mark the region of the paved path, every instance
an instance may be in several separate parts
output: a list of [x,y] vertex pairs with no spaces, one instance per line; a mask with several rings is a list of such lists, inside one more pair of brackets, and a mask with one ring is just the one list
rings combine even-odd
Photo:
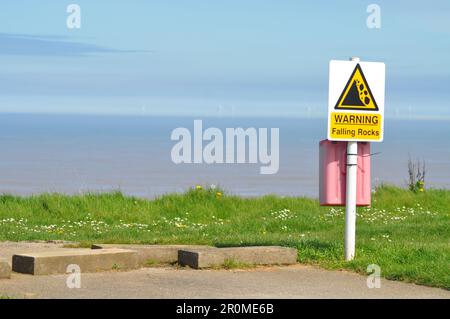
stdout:
[[366,277],[354,273],[337,271],[327,271],[308,266],[296,265],[287,267],[258,268],[249,270],[205,270],[179,269],[170,267],[160,268],[149,268],[125,272],[110,272],[81,274],[81,289],[69,289],[66,285],[67,275],[39,276],[13,274],[11,280],[0,280],[0,295],[30,298],[450,298],[450,291],[398,282],[382,280],[380,289],[368,289],[366,285]]
[[[366,283],[368,277],[345,271],[327,271],[311,266],[296,265],[285,267],[263,267],[245,270],[197,270],[173,267],[147,268],[124,272],[113,272],[87,273],[81,275],[81,289],[68,289],[66,283],[67,275],[37,276],[26,275],[13,273],[11,279],[0,280],[0,295],[4,295],[22,298],[446,298],[450,299],[450,291],[394,281],[382,280],[380,289],[368,289]],[[11,254],[19,248],[23,251],[54,248],[55,244],[0,243],[0,256],[10,258]]]

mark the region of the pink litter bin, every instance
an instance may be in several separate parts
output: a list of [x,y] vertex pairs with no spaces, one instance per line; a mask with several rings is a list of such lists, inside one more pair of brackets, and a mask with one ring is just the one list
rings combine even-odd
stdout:
[[[320,143],[320,151],[319,194],[320,204],[326,206],[345,206],[346,192],[346,156],[347,142],[343,141],[336,141],[322,140]],[[357,177],[357,193],[356,206],[369,206],[371,202],[370,157],[370,143],[364,142],[358,142]]]

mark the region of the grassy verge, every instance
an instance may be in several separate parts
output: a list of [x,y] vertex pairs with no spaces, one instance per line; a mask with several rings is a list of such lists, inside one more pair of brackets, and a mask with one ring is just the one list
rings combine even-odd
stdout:
[[385,186],[377,189],[373,196],[373,206],[369,208],[358,208],[357,231],[357,256],[353,262],[342,261],[343,250],[344,210],[340,208],[320,207],[317,200],[307,198],[267,196],[256,198],[246,198],[224,195],[216,190],[206,189],[193,189],[184,194],[169,194],[152,201],[125,196],[120,193],[92,194],[69,196],[58,194],[46,194],[30,197],[0,196],[0,240],[63,240],[111,243],[151,243],[207,244],[219,246],[281,245],[299,248],[299,262],[316,264],[329,269],[348,269],[364,273],[370,263],[380,265],[383,277],[450,289],[450,191],[432,190],[417,194],[400,188]]

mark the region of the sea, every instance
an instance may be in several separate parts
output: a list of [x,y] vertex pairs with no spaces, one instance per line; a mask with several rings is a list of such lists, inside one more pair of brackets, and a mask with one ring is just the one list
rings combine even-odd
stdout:
[[[326,118],[213,117],[209,118],[133,116],[20,114],[0,114],[0,193],[27,195],[54,192],[73,194],[96,192],[121,191],[126,194],[146,198],[154,198],[166,193],[182,192],[196,185],[220,187],[229,193],[244,196],[258,196],[267,194],[318,197],[319,187],[319,142],[326,138]],[[443,120],[386,119],[384,141],[380,143],[371,143],[372,188],[384,183],[406,186],[408,179],[408,160],[425,162],[425,188],[450,188],[450,122]],[[174,129],[184,127],[193,132],[194,119],[202,120],[203,128],[216,127],[225,132],[225,128],[279,128],[279,169],[276,174],[268,175],[260,174],[261,163],[251,164],[200,164],[174,163],[171,156],[172,147],[178,142],[170,139]]]

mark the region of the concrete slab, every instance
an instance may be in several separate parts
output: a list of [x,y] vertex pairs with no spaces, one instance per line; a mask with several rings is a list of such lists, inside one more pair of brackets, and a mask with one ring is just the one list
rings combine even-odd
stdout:
[[94,244],[91,249],[108,249],[115,248],[131,250],[136,251],[139,265],[144,265],[150,263],[159,263],[164,264],[168,263],[170,264],[178,262],[178,251],[182,249],[186,250],[193,249],[207,248],[211,246],[199,245],[161,245],[121,244]]
[[14,255],[12,259],[12,269],[14,272],[37,275],[59,274],[66,273],[68,265],[75,264],[79,266],[82,273],[87,272],[92,272],[117,269],[132,269],[138,267],[137,254],[135,251],[120,249],[104,249],[100,250],[82,249],[61,249],[43,252],[20,254]]
[[184,250],[180,250],[178,254],[178,264],[185,266],[189,266],[193,268],[208,268],[216,266],[222,266],[228,259],[239,263],[255,265],[272,265],[277,264],[281,265],[294,264],[297,262],[297,249],[277,246],[255,246],[253,247],[212,248],[205,248]]
[[0,259],[0,279],[9,279],[11,276],[11,267],[9,263],[4,259]]
[[[31,241],[13,242],[7,241],[5,242],[0,242],[0,258],[5,259],[11,263],[13,255],[17,254],[32,253],[55,250],[56,249],[64,248],[64,245],[70,244],[74,245],[78,244],[76,242],[58,241]],[[72,248],[75,250],[76,248]]]

